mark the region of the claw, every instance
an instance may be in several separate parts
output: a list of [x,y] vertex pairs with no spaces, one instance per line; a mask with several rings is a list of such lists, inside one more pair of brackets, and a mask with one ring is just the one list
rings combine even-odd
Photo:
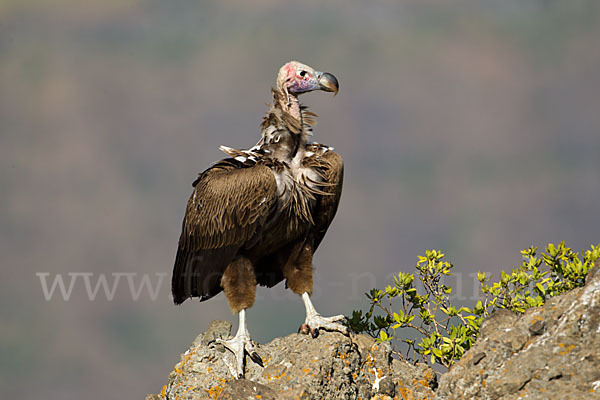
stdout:
[[240,324],[236,336],[229,340],[225,340],[217,338],[210,342],[219,343],[234,354],[235,362],[235,366],[231,365],[225,357],[224,360],[231,372],[233,376],[239,379],[244,377],[244,368],[245,354],[248,354],[253,361],[262,367],[263,367],[263,363],[262,358],[258,355],[255,344],[251,340],[246,327],[245,318],[245,310],[241,310],[239,314],[240,318]]
[[303,324],[299,327],[298,332],[298,333],[305,334],[305,335],[310,333],[310,327],[308,325],[304,324]]
[[313,338],[318,337],[320,329],[324,329],[330,331],[336,331],[348,336],[348,328],[336,321],[344,320],[344,316],[323,317],[319,314],[313,314],[307,316],[306,320],[304,325],[308,326],[311,334]]
[[250,353],[249,354],[250,358],[257,364],[261,366],[262,367],[264,367],[262,358],[254,351]]
[[344,315],[340,315],[329,317],[324,317],[317,313],[309,298],[308,293],[304,293],[302,296],[306,307],[307,314],[305,322],[300,328],[300,331],[305,334],[310,333],[313,338],[317,338],[319,334],[319,330],[323,329],[331,331],[338,331],[345,335],[349,334],[347,327],[337,322],[345,319]]
[[262,367],[264,366],[262,359],[257,353],[255,345],[247,335],[237,335],[232,339],[228,340],[216,339],[215,342],[223,345],[227,349],[233,353],[236,361],[235,367],[228,365],[233,376],[239,379],[244,377],[244,366],[245,364],[244,359],[245,353],[256,363]]

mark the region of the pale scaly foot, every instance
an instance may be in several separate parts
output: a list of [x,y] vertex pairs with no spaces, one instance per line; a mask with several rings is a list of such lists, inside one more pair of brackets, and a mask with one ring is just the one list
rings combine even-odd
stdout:
[[306,309],[306,316],[305,323],[299,327],[299,332],[306,334],[310,333],[313,338],[319,337],[319,329],[323,329],[331,331],[336,331],[348,336],[348,328],[338,322],[343,320],[345,318],[343,315],[339,315],[331,317],[323,317],[316,311],[310,300],[308,293],[304,292],[302,296]]
[[234,366],[225,359],[224,360],[228,366],[233,376],[237,379],[244,377],[244,358],[246,352],[249,355],[251,359],[262,367],[263,363],[261,358],[257,353],[255,344],[251,340],[246,326],[245,317],[245,310],[241,310],[239,313],[239,327],[235,337],[229,340],[215,339],[215,342],[221,344],[233,353],[237,364]]

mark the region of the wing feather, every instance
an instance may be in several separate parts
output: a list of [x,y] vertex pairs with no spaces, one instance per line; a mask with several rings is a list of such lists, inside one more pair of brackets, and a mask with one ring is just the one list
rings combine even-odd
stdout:
[[220,162],[202,173],[194,183],[194,191],[188,201],[174,267],[172,282],[172,291],[175,303],[179,304],[189,297],[198,297],[205,300],[221,292],[220,279],[225,269],[245,242],[251,239],[259,227],[264,224],[277,197],[277,183],[270,168],[262,164],[246,167],[234,160],[228,159]]
[[342,192],[344,167],[342,157],[334,151],[327,151],[319,157],[321,165],[319,168],[319,172],[324,181],[320,189],[324,193],[318,196],[318,199],[314,214],[314,221],[315,225],[313,230],[314,244],[314,250],[316,250],[323,238],[337,211]]

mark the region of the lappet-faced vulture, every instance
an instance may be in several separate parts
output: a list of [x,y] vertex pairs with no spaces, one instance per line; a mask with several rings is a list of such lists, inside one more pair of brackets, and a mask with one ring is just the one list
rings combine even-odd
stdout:
[[324,317],[317,313],[309,298],[313,288],[313,254],[321,242],[337,210],[342,189],[343,165],[341,157],[329,146],[308,142],[316,116],[299,103],[298,95],[316,90],[338,93],[338,81],[332,74],[320,72],[298,62],[287,62],[278,72],[276,88],[273,92],[273,104],[267,112],[261,125],[261,138],[255,146],[244,151],[222,146],[221,150],[231,157],[218,162],[200,174],[193,184],[194,190],[188,201],[174,267],[172,282],[172,292],[175,304],[180,304],[188,298],[197,297],[202,301],[209,299],[223,290],[232,312],[239,314],[239,329],[233,339],[220,342],[236,356],[236,365],[230,368],[236,377],[244,376],[244,352],[248,353],[255,362],[262,364],[247,329],[244,311],[254,304],[257,284],[271,287],[285,279],[287,287],[302,297],[306,308],[306,320],[299,330],[317,337],[319,329],[334,330],[347,333],[346,327],[338,323],[344,316]]

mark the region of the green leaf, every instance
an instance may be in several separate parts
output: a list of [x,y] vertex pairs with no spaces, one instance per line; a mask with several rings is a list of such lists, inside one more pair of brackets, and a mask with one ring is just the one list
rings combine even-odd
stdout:
[[537,283],[536,282],[536,286],[538,290],[539,290],[541,294],[545,294],[545,290],[543,286],[541,285],[543,284]]
[[[423,285],[414,286],[415,274],[401,272],[394,276],[394,285],[385,287],[384,291],[375,288],[368,292],[369,306],[368,311],[353,311],[351,318],[347,317],[344,323],[354,331],[367,333],[381,342],[391,342],[392,349],[400,342],[406,342],[409,350],[421,355],[427,361],[448,367],[461,357],[475,342],[483,319],[497,309],[504,308],[517,313],[522,313],[529,308],[541,305],[548,299],[584,284],[586,275],[600,257],[600,244],[580,253],[574,252],[562,242],[557,245],[549,244],[541,254],[537,256],[538,248],[532,246],[520,252],[524,260],[515,268],[503,270],[494,283],[484,272],[478,272],[477,276],[484,299],[478,300],[472,309],[461,304],[453,304],[449,296],[453,291],[452,287],[444,285],[442,279],[444,275],[451,275],[452,264],[444,260],[445,255],[440,250],[427,250],[424,256],[419,256],[416,266],[417,276]],[[417,337],[404,339],[394,338],[390,331],[408,326],[414,329],[406,331],[418,332]],[[391,301],[389,307],[378,306],[385,297]],[[373,309],[377,306],[384,315],[375,315]],[[438,336],[436,329],[443,334]]]
[[478,281],[483,283],[486,279],[486,277],[485,272],[482,272],[478,271],[477,273],[477,277]]

